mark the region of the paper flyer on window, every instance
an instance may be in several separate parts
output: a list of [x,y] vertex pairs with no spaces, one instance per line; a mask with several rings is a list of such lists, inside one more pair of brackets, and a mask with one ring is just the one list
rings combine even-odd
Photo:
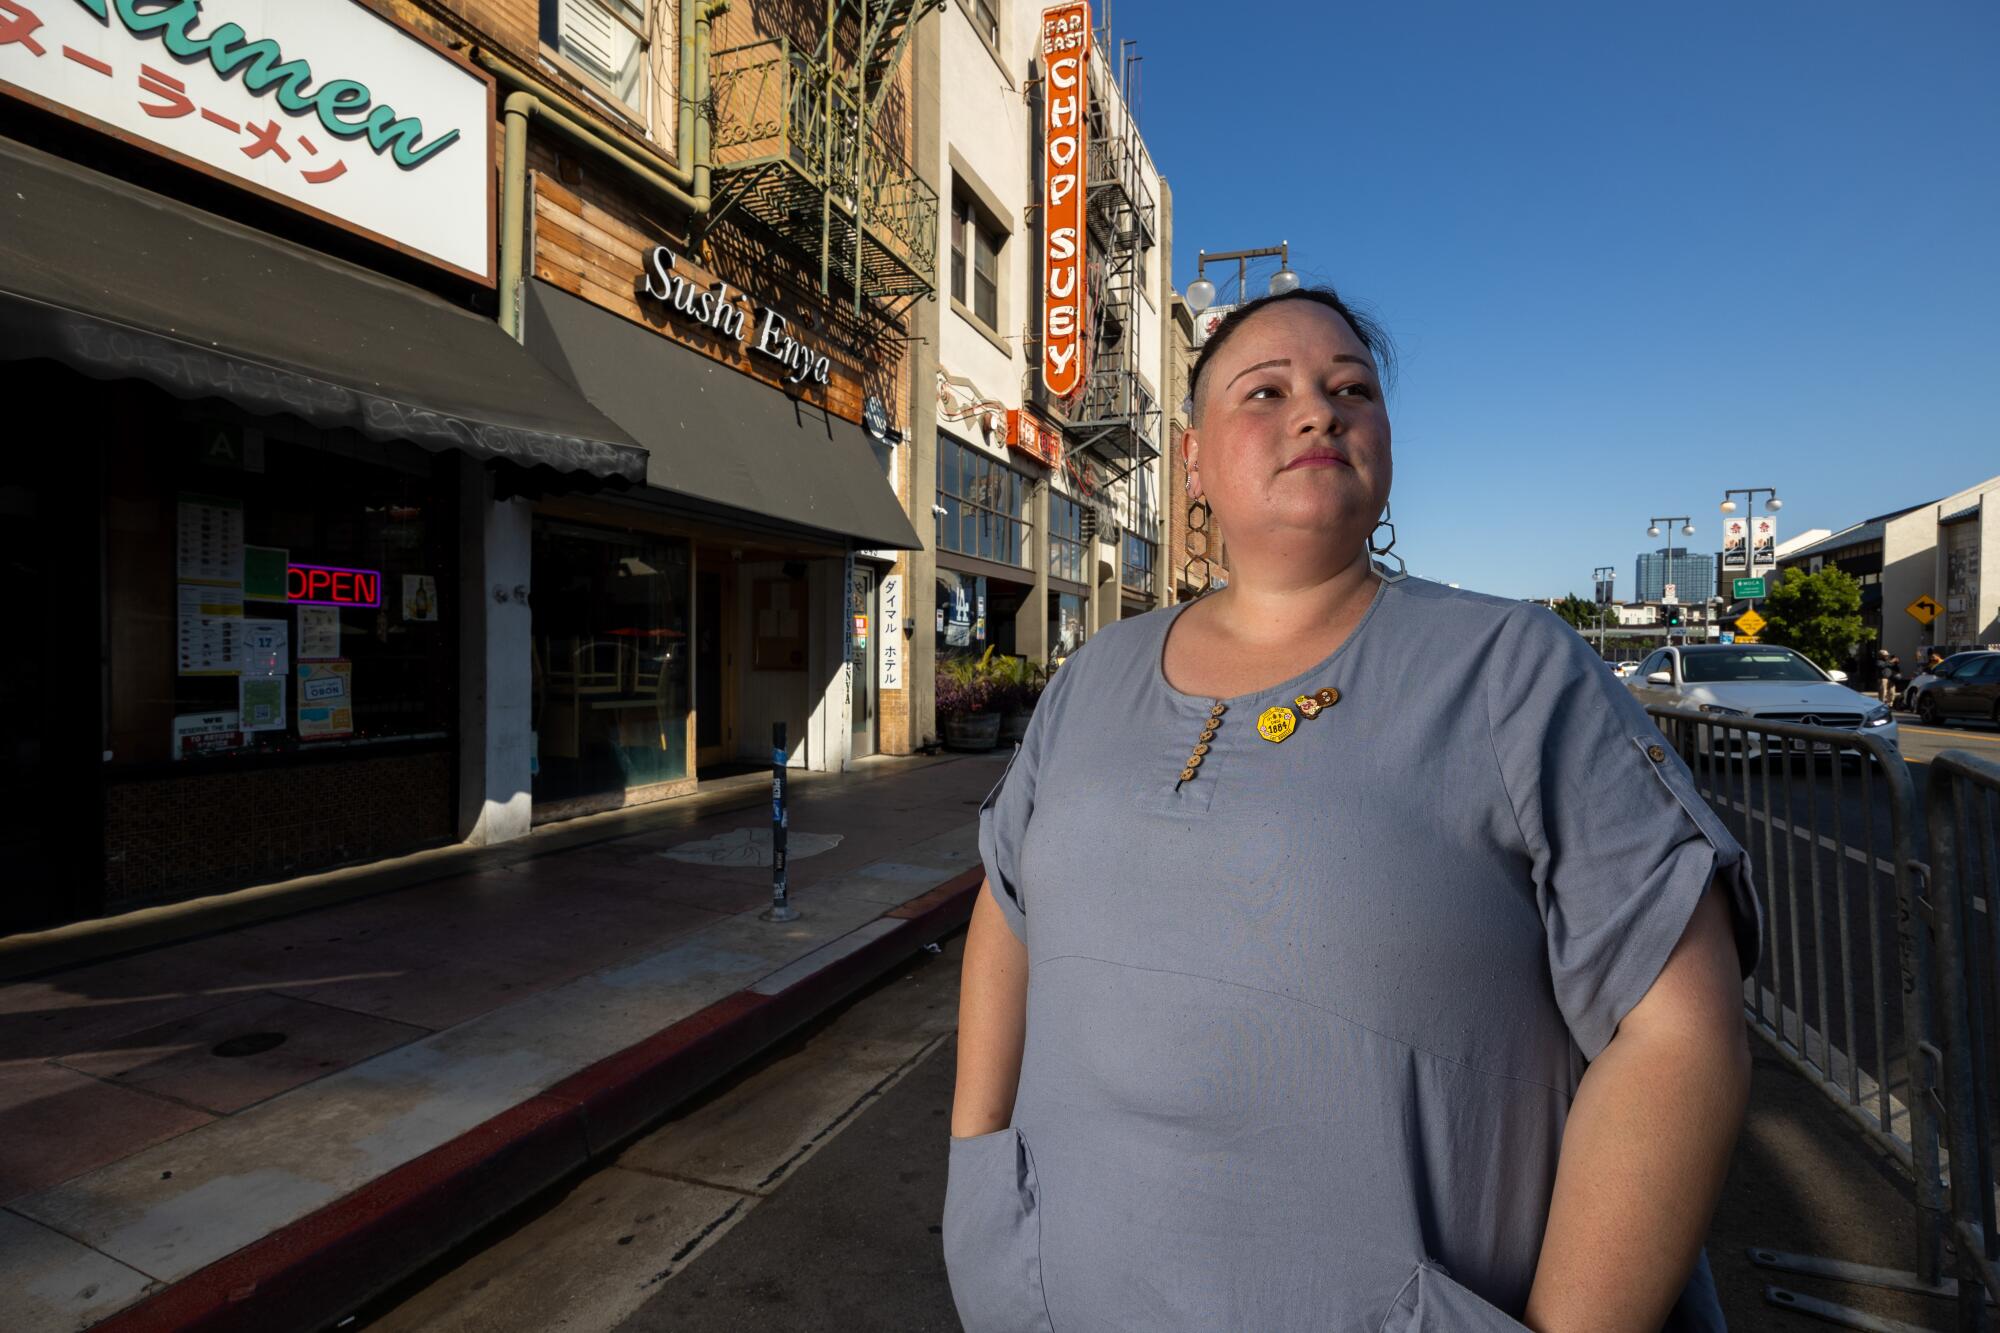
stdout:
[[353,732],[351,688],[352,663],[347,661],[301,662],[298,667],[297,725],[300,739],[327,739],[348,736]]
[[234,675],[242,669],[243,606],[240,592],[228,587],[183,583],[178,586],[177,651],[179,675]]

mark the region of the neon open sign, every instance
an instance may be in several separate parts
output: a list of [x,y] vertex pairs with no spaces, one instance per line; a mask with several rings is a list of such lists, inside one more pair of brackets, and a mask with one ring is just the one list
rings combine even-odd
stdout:
[[380,571],[293,563],[287,567],[287,602],[305,605],[378,608],[382,605]]

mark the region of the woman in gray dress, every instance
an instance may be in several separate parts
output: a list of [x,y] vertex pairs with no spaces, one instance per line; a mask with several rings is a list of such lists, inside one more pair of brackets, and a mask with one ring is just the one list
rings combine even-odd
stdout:
[[956,1304],[967,1330],[1354,1330],[1358,1333],[1721,1329],[1702,1243],[1745,1107],[1750,1074],[1740,981],[1755,963],[1761,924],[1744,857],[1655,728],[1574,631],[1543,609],[1386,574],[1368,556],[1392,477],[1378,334],[1329,292],[1303,290],[1250,303],[1223,322],[1195,365],[1188,494],[1207,501],[1230,543],[1227,589],[1106,628],[1057,673],[980,820],[986,877],[966,946],[944,1244]]

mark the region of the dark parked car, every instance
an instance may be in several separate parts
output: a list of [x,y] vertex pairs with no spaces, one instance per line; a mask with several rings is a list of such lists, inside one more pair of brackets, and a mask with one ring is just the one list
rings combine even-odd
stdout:
[[2000,725],[2000,651],[1958,655],[1940,665],[1916,700],[1916,708],[1922,720],[1931,725],[1964,721],[1989,721]]

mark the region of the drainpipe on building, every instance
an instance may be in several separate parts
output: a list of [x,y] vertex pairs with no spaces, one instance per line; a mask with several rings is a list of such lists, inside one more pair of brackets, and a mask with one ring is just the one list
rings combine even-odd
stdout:
[[498,287],[499,323],[509,335],[519,340],[527,200],[527,135],[529,119],[536,117],[566,140],[616,165],[637,181],[695,218],[706,215],[712,207],[710,144],[712,130],[706,117],[697,113],[709,95],[710,22],[728,9],[730,0],[680,0],[681,65],[676,146],[685,166],[658,161],[622,146],[617,131],[531,75],[484,48],[473,48],[472,59],[512,89],[503,102],[504,131]]

